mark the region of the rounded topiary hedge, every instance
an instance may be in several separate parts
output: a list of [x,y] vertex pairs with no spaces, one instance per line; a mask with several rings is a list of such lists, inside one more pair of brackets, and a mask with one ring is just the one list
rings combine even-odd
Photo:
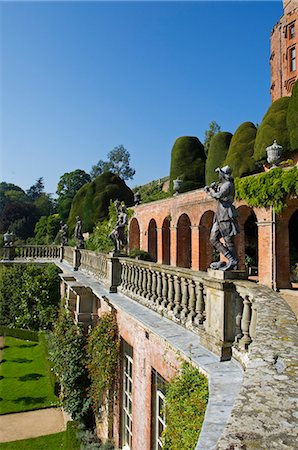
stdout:
[[287,125],[287,114],[290,98],[288,97],[283,97],[272,103],[262,121],[260,126],[257,131],[253,157],[256,162],[264,162],[266,159],[266,148],[274,143],[275,139],[279,145],[282,145],[284,153],[288,152],[290,149],[289,135]]
[[180,137],[176,140],[172,149],[171,157],[170,180],[170,192],[173,192],[173,180],[179,178],[183,180],[180,192],[185,192],[191,190],[197,189],[205,185],[205,164],[206,158],[203,145],[197,137],[193,137],[183,136],[185,137]]
[[228,152],[226,157],[225,164],[230,166],[233,171],[233,177],[240,177],[243,175],[247,175],[253,172],[255,168],[255,163],[252,157],[254,152],[254,146],[257,132],[257,128],[255,126],[252,122],[243,122],[237,129],[231,140]]
[[293,89],[292,96],[290,97],[287,115],[287,125],[289,134],[290,146],[291,151],[298,151],[298,81],[296,81],[296,82]]
[[92,182],[84,185],[77,193],[74,198],[72,204],[68,221],[69,230],[71,235],[75,227],[76,221],[76,217],[79,216],[82,218],[84,232],[88,231],[91,232],[98,220],[101,220],[107,217],[110,200],[114,200],[118,199],[123,202],[128,206],[133,205],[134,194],[121,178],[114,174],[107,172],[99,176]]
[[229,132],[220,132],[211,139],[208,155],[206,163],[206,169],[205,173],[206,177],[206,183],[208,185],[214,181],[218,181],[218,176],[215,170],[217,167],[221,167],[223,164],[228,152],[231,140],[233,135]]

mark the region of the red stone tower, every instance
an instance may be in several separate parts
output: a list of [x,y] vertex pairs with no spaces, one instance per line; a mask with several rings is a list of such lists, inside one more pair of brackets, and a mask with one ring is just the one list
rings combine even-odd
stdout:
[[271,89],[270,87],[272,101],[284,96],[291,96],[293,86],[298,76],[298,63],[297,59],[298,45],[298,0],[283,0],[284,13],[277,24],[274,27],[271,34],[271,53],[270,57],[271,71]]

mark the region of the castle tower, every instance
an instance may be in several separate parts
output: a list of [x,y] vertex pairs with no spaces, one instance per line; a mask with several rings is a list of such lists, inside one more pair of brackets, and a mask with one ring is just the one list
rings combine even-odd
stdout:
[[298,62],[297,58],[298,46],[298,0],[283,0],[284,13],[277,24],[274,27],[271,34],[271,53],[270,57],[271,73],[271,85],[270,89],[272,101],[284,96],[290,96],[295,82],[298,77]]

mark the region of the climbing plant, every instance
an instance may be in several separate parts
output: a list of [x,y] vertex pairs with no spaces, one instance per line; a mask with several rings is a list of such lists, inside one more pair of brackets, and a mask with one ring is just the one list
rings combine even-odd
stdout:
[[168,385],[166,393],[166,427],[163,433],[163,439],[164,441],[163,450],[184,450],[195,449],[203,422],[208,399],[208,380],[191,364],[185,361],[182,365],[181,373],[176,376]]
[[120,346],[117,321],[115,315],[111,313],[105,313],[99,320],[98,324],[92,331],[89,337],[88,342],[89,361],[88,366],[91,379],[91,392],[93,411],[97,414],[100,407],[107,399],[109,403],[113,402],[115,390],[115,385],[118,374],[120,354]]
[[236,199],[240,199],[245,200],[248,205],[254,207],[267,207],[272,206],[277,213],[281,213],[286,206],[287,202],[287,198],[291,195],[298,195],[298,169],[295,167],[289,170],[283,170],[279,168],[276,168],[265,173],[254,176],[243,178],[236,178],[235,183]]

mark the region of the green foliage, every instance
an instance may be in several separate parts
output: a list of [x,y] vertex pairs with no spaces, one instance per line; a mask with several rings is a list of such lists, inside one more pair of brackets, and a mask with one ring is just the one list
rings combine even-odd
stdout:
[[124,180],[132,179],[135,174],[135,170],[130,167],[130,153],[125,149],[123,145],[119,145],[112,150],[108,154],[108,161],[99,160],[96,165],[92,166],[91,175],[92,179],[94,179],[100,175],[107,172],[111,172],[117,175]]
[[36,182],[36,183],[29,188],[26,193],[27,193],[27,196],[33,201],[34,201],[40,197],[44,190],[44,186],[43,179],[41,176]]
[[298,194],[298,169],[295,167],[288,170],[284,170],[277,168],[271,170],[265,173],[253,176],[235,180],[235,185],[236,199],[244,199],[249,206],[258,207],[265,207],[272,206],[277,213],[280,213],[286,207],[287,199],[289,196]]
[[252,173],[255,169],[255,163],[252,157],[254,152],[254,145],[256,137],[257,129],[252,122],[245,122],[239,126],[232,138],[230,144],[229,148],[224,165],[229,165],[232,169],[233,177],[240,177]]
[[285,153],[289,151],[290,149],[289,135],[287,127],[287,114],[290,98],[288,97],[282,97],[271,104],[260,125],[257,131],[254,149],[254,153],[253,157],[255,161],[264,162],[266,158],[266,148],[272,145],[275,139],[277,143],[282,146]]
[[76,324],[71,316],[70,312],[61,305],[58,319],[55,324],[54,330],[49,340],[50,356],[55,374],[56,373],[62,388],[62,400],[64,408],[71,416],[74,420],[87,421],[90,414],[90,401],[88,397],[88,392],[89,378],[87,368],[86,339],[80,327]]
[[65,439],[65,444],[66,450],[80,450],[80,442],[77,436],[78,428],[78,423],[75,421],[68,421],[67,424]]
[[113,402],[115,391],[115,385],[118,375],[120,355],[120,345],[118,333],[118,327],[116,317],[110,313],[106,313],[99,319],[99,323],[92,331],[89,337],[88,343],[89,361],[88,365],[91,379],[91,393],[94,412],[98,414],[99,407],[104,403],[106,399],[110,402]]
[[80,450],[80,447],[67,447],[65,444],[65,432],[60,432],[54,434],[23,440],[19,440],[11,442],[0,443],[0,450]]
[[117,211],[114,202],[110,201],[109,212],[107,218],[97,223],[90,237],[86,243],[86,248],[89,250],[97,251],[105,253],[109,253],[113,249],[113,245],[111,240],[109,236],[113,229],[117,220]]
[[140,260],[149,261],[153,261],[153,260],[150,254],[147,252],[143,250],[139,249],[134,249],[129,253],[130,258],[135,258]]
[[298,81],[296,81],[292,92],[292,96],[290,97],[288,110],[287,115],[287,124],[289,135],[291,152],[298,151]]
[[210,145],[211,139],[220,132],[220,127],[217,123],[217,122],[213,120],[209,125],[209,129],[205,131],[205,135],[204,146],[206,156],[208,156],[209,149]]
[[197,137],[189,137],[181,137],[176,140],[172,149],[171,157],[170,180],[170,192],[173,193],[173,180],[179,178],[183,180],[180,192],[184,192],[200,188],[205,185],[205,164],[206,158],[203,144],[199,140]]
[[60,178],[58,184],[56,193],[58,194],[57,204],[59,216],[64,220],[67,220],[69,213],[71,205],[72,200],[80,188],[91,181],[90,175],[83,170],[79,169],[68,173],[63,174]]
[[211,140],[207,157],[205,170],[206,184],[210,184],[215,181],[218,181],[218,174],[214,172],[216,168],[222,166],[228,152],[229,146],[232,138],[232,134],[228,132],[220,132],[214,136]]
[[104,173],[91,182],[82,187],[75,196],[73,200],[69,216],[68,223],[70,234],[72,233],[75,227],[76,220],[76,216],[81,216],[83,223],[83,231],[87,231],[91,232],[97,222],[107,217],[110,200],[117,200],[124,201],[127,206],[131,206],[133,203],[133,193],[129,187],[118,176],[108,172],[109,173]]
[[5,344],[3,356],[3,361],[1,365],[1,392],[2,400],[0,404],[0,414],[5,414],[13,412],[25,411],[44,408],[51,406],[57,405],[58,400],[54,394],[54,390],[50,379],[43,346],[43,343],[26,341],[10,337],[5,337]]
[[163,191],[163,182],[158,180],[155,180],[143,186],[138,186],[134,188],[134,192],[139,192],[139,193],[141,197],[141,203],[146,203],[166,198],[170,196],[169,192],[167,192]]
[[190,363],[183,362],[181,374],[175,377],[168,385],[166,395],[166,419],[167,425],[163,435],[164,443],[163,450],[187,450],[194,449],[197,443],[203,422],[208,400],[208,380],[201,374],[197,368],[193,367]]
[[0,336],[8,336],[24,340],[30,340],[28,341],[38,342],[39,340],[39,336],[38,332],[34,331],[15,328],[12,328],[4,325],[0,325]]
[[60,228],[60,219],[58,214],[54,214],[49,216],[42,216],[36,224],[34,232],[35,232],[35,241],[37,244],[41,244],[45,245],[52,244],[55,240]]
[[0,324],[18,328],[30,329],[36,331],[42,329],[50,329],[55,321],[60,294],[59,291],[59,278],[58,274],[60,269],[51,264],[43,266],[39,266],[35,264],[13,264],[9,265],[0,265]]

